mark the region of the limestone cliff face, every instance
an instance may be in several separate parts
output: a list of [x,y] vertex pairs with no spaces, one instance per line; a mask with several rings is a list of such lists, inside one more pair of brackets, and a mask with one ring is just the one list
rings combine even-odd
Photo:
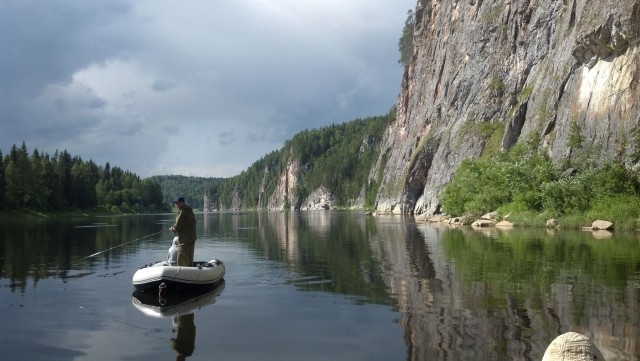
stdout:
[[[335,200],[333,194],[325,186],[311,192],[306,199],[298,199],[295,195],[295,187],[297,187],[300,179],[300,167],[299,162],[292,158],[290,158],[279,178],[275,189],[269,198],[268,205],[268,210],[277,210],[292,209],[315,210],[326,210],[335,208]],[[264,191],[263,189],[260,195],[263,195]],[[263,185],[262,189],[266,188]]]
[[[397,213],[434,214],[440,211],[439,198],[443,189],[462,160],[510,148],[518,142],[531,141],[544,148],[559,165],[567,159],[578,160],[588,156],[597,161],[616,159],[634,167],[631,155],[639,150],[640,98],[640,0],[538,0],[473,0],[459,1],[419,0],[415,11],[414,56],[404,76],[398,101],[396,122],[387,129],[380,157],[371,174],[383,174],[377,200],[377,211]],[[569,135],[577,129],[584,140],[580,148],[569,147]]]
[[268,203],[268,210],[283,210],[288,206],[294,208],[299,207],[299,203],[294,194],[294,189],[298,183],[299,175],[299,162],[292,158],[289,158],[285,167],[279,178],[276,188],[269,198]]

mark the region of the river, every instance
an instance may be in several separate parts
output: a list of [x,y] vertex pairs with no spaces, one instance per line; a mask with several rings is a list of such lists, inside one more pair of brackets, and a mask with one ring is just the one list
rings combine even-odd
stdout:
[[196,260],[222,259],[226,267],[225,283],[205,295],[134,297],[131,275],[142,265],[165,259],[173,236],[165,231],[172,223],[174,214],[94,217],[0,222],[0,305],[3,315],[2,360],[175,360],[181,354],[192,360],[540,360],[548,344],[558,335],[572,330],[590,337],[608,360],[640,360],[640,236],[634,232],[595,233],[582,231],[550,231],[541,229],[481,230],[418,223],[401,216],[370,216],[354,211],[301,212],[197,213]]

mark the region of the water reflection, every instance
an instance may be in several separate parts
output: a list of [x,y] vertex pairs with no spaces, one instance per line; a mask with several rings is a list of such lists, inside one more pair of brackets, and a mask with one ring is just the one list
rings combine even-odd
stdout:
[[[388,305],[402,314],[397,321],[403,328],[408,360],[442,359],[457,360],[541,359],[548,344],[559,334],[569,331],[579,332],[591,338],[609,359],[638,359],[640,347],[640,242],[636,233],[595,234],[580,232],[516,229],[505,231],[494,229],[476,230],[418,223],[396,216],[372,217],[356,212],[322,212],[248,212],[240,214],[210,213],[199,217],[197,252],[222,249],[249,251],[253,259],[268,260],[253,267],[235,268],[233,275],[251,286],[285,282],[299,291],[345,295],[356,304]],[[46,277],[68,278],[88,274],[96,268],[91,262],[76,268],[73,260],[168,227],[157,222],[169,216],[159,216],[155,218],[125,217],[100,221],[114,226],[77,227],[77,223],[65,222],[48,225],[12,225],[0,231],[0,282],[8,278],[12,290],[23,290],[28,279],[35,283]],[[175,300],[151,294],[136,298],[141,311],[153,317],[169,317],[181,335],[195,334],[195,310],[214,302],[216,294],[208,298]],[[100,255],[100,268],[123,266],[132,272],[137,268],[122,261],[125,255],[136,255],[149,243],[144,246],[134,243]],[[162,241],[162,255],[168,244]]]
[[454,360],[541,359],[548,344],[557,336],[570,330],[588,335],[610,359],[631,359],[640,352],[640,254],[640,243],[636,234],[617,233],[606,238],[587,232],[551,232],[533,229],[513,230],[454,228],[429,224],[418,224],[400,217],[367,217],[353,213],[325,212],[256,213],[226,219],[222,216],[212,228],[250,245],[266,259],[279,262],[297,273],[289,282],[301,291],[340,293],[351,296],[355,303],[393,304],[404,316],[399,320],[404,328],[409,360],[441,359]]
[[[25,292],[30,281],[35,285],[39,280],[47,278],[59,278],[63,280],[72,277],[78,277],[76,270],[81,271],[91,267],[97,261],[95,257],[84,259],[85,257],[157,232],[162,230],[161,226],[151,221],[152,217],[138,216],[139,217],[114,216],[110,217],[67,219],[27,219],[8,222],[0,222],[0,278],[8,279],[11,290]],[[121,247],[115,252],[106,252],[100,255],[100,259],[106,263],[114,262],[138,249],[139,244],[135,242]]]
[[[543,230],[500,231],[494,230],[479,232],[469,229],[440,228],[429,225],[419,225],[428,258],[434,271],[433,276],[424,278],[400,277],[394,283],[409,283],[402,295],[401,308],[406,316],[403,322],[412,339],[421,341],[411,343],[416,360],[432,357],[445,351],[454,359],[503,359],[506,355],[514,359],[540,359],[549,342],[562,333],[569,331],[581,332],[589,336],[609,359],[633,359],[639,352],[640,325],[638,315],[640,303],[640,251],[637,235],[620,233],[615,240],[605,242],[586,232],[565,232],[550,234]],[[410,258],[422,257],[415,254]]]
[[172,348],[178,353],[176,359],[178,361],[183,360],[187,357],[192,355],[195,347],[195,342],[196,330],[194,320],[194,313],[175,316],[173,320],[173,324],[175,328],[176,337],[171,339]]
[[221,295],[225,285],[224,282],[212,290],[196,292],[167,293],[163,292],[148,292],[134,291],[132,298],[132,304],[145,315],[154,318],[171,318],[172,322],[172,331],[175,335],[170,341],[172,349],[177,353],[176,360],[183,360],[193,354],[195,347],[196,332],[195,319],[195,312],[202,308],[215,303],[216,298]]

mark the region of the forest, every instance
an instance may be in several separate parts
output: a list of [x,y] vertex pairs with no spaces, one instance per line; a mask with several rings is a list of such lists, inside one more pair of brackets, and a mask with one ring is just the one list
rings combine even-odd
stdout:
[[86,161],[78,156],[73,156],[65,150],[55,152],[52,156],[46,153],[42,153],[35,149],[30,154],[24,141],[20,147],[14,145],[5,157],[0,151],[0,209],[14,211],[53,212],[75,209],[95,209],[118,213],[138,213],[152,211],[169,210],[169,206],[163,202],[163,195],[159,184],[150,179],[142,179],[134,173],[110,166],[108,162],[102,167],[91,160]]
[[[239,174],[229,178],[207,178],[172,175],[152,176],[151,180],[160,184],[167,203],[176,195],[182,195],[197,208],[202,207],[205,193],[215,209],[266,209],[268,199],[273,193],[287,163],[291,160],[297,161],[301,166],[298,185],[294,196],[300,200],[308,196],[310,192],[324,186],[332,192],[340,206],[348,206],[351,201],[357,197],[364,186],[366,187],[366,206],[373,206],[377,189],[376,182],[367,182],[372,165],[379,155],[379,146],[384,130],[395,118],[395,108],[392,108],[387,115],[360,119],[340,124],[333,124],[322,128],[302,131],[286,142],[282,148],[268,153]],[[293,207],[295,204],[287,204],[285,208]]]

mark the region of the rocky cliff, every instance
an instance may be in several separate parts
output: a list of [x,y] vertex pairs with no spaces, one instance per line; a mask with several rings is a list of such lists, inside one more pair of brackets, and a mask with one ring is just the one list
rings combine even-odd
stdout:
[[299,169],[300,167],[298,161],[290,157],[277,182],[276,188],[269,198],[267,209],[272,210],[282,210],[288,207],[291,208],[299,208],[301,202],[294,195],[294,190],[299,180]]
[[[462,160],[492,154],[512,147],[519,142],[532,142],[547,151],[558,165],[589,158],[599,163],[614,159],[634,167],[640,146],[639,66],[640,60],[640,0],[538,0],[473,0],[459,1],[419,0],[415,12],[414,54],[403,78],[397,105],[397,120],[387,129],[380,157],[370,175],[383,174],[377,198],[377,210],[384,212],[428,215],[440,212],[439,195]],[[582,141],[578,146],[569,143],[572,135],[578,135]]]

